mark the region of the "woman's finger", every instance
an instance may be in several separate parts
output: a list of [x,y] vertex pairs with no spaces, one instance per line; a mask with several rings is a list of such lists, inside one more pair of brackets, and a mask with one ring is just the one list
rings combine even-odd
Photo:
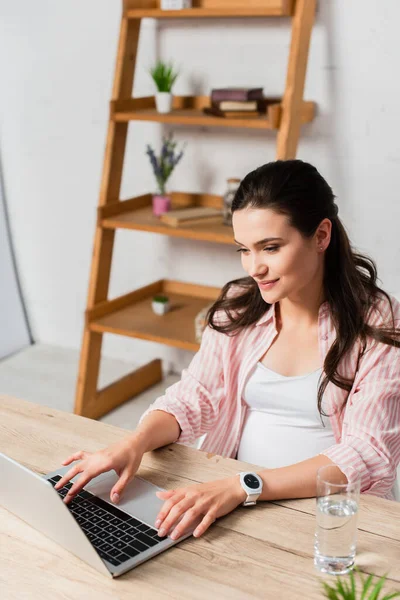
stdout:
[[190,498],[184,497],[183,499],[173,506],[169,512],[168,516],[160,524],[158,533],[160,537],[167,535],[171,528],[182,515],[193,507],[194,500]]
[[172,507],[179,502],[185,497],[185,493],[176,493],[168,500],[164,503],[161,509],[156,518],[155,525],[156,528],[159,528],[161,524],[165,519],[168,515]]
[[156,494],[159,498],[163,499],[167,499],[174,495],[176,493],[175,490],[166,490],[164,491],[157,491]]
[[87,454],[83,451],[80,451],[76,453],[72,455],[71,455],[60,464],[67,465],[76,460],[78,460],[83,459],[85,454]]
[[193,533],[194,537],[198,537],[202,535],[210,526],[211,524],[215,522],[216,518],[216,517],[213,512],[208,512],[204,517],[200,523],[196,528]]
[[61,488],[79,473],[83,471],[83,466],[82,468],[83,463],[82,462],[72,467],[59,481],[58,481],[54,487],[57,490]]
[[171,534],[171,539],[177,539],[180,537],[190,529],[197,525],[198,526],[202,521],[207,509],[198,505],[191,510],[187,511],[180,522],[176,526]]

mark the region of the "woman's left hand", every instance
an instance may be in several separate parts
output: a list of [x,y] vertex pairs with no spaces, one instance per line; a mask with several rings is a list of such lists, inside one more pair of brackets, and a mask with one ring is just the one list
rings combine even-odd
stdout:
[[225,515],[232,511],[246,499],[246,494],[240,484],[239,476],[234,476],[229,478],[156,493],[159,498],[166,500],[156,519],[155,527],[159,530],[157,534],[161,537],[166,535],[182,515],[183,517],[171,535],[171,539],[177,539],[193,526],[202,517],[193,534],[196,538],[202,535],[217,518]]

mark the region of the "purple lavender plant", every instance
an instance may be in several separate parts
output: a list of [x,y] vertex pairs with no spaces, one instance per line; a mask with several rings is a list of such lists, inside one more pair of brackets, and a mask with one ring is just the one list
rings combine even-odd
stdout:
[[166,192],[166,183],[172,172],[183,156],[185,146],[184,145],[178,154],[177,149],[177,143],[173,138],[173,134],[171,133],[167,136],[163,136],[163,142],[160,155],[158,158],[150,145],[146,145],[146,153],[149,157],[157,183],[159,193],[164,196]]

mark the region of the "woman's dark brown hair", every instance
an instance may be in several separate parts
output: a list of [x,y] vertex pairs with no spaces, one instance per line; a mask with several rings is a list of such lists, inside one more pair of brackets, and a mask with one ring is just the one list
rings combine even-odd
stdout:
[[[323,219],[328,218],[332,223],[331,241],[325,253],[324,284],[325,298],[329,304],[337,336],[325,359],[323,369],[324,375],[318,388],[318,411],[322,414],[322,398],[329,381],[350,392],[354,379],[343,378],[338,372],[338,367],[343,356],[360,340],[360,350],[359,361],[365,351],[368,337],[388,345],[400,347],[400,330],[396,330],[391,299],[377,284],[377,268],[372,259],[355,251],[352,247],[345,229],[339,217],[334,195],[331,188],[314,166],[300,160],[288,160],[268,163],[249,173],[240,184],[232,204],[232,213],[247,208],[268,208],[287,216],[291,226],[295,228],[306,238],[312,237]],[[263,300],[257,284],[252,277],[245,277],[227,283],[223,288],[220,296],[210,309],[207,316],[207,322],[213,329],[226,334],[233,335],[256,322],[271,306]],[[368,314],[382,297],[386,298],[390,306],[391,322],[379,328],[368,325]],[[222,323],[215,315],[223,310],[228,318]]]

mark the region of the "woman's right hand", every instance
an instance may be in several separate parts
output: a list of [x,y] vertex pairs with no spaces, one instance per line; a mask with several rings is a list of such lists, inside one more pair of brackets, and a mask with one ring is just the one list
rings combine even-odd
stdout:
[[75,481],[64,499],[65,504],[69,502],[82,490],[84,486],[94,478],[104,472],[115,470],[119,478],[111,490],[110,495],[111,502],[117,503],[119,500],[127,484],[132,480],[140,465],[144,452],[136,442],[131,437],[120,441],[102,450],[93,453],[80,451],[70,456],[61,463],[67,465],[76,460],[80,460],[80,462],[74,465],[55,485],[55,489],[60,489],[79,473],[82,475]]

